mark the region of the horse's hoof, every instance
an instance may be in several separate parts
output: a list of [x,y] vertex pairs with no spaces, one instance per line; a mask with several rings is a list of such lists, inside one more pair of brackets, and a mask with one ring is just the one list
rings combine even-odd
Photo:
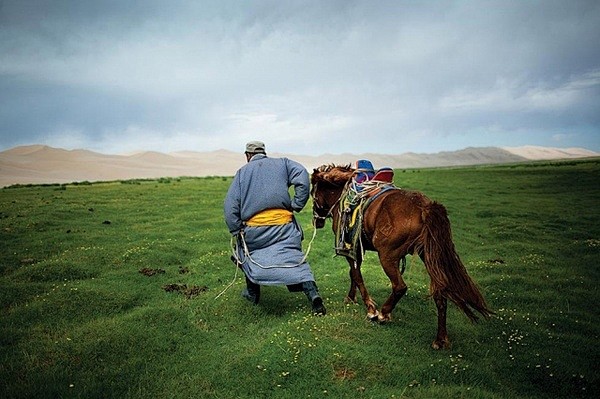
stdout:
[[432,347],[434,350],[445,349],[449,349],[450,347],[450,342],[448,338],[441,340],[437,340],[433,341],[432,346]]
[[351,298],[348,296],[344,298],[344,304],[355,304],[356,302],[356,300]]
[[383,315],[385,314],[379,314],[378,317],[378,322],[381,324],[383,324],[387,322],[391,321],[391,317],[389,314]]
[[373,322],[378,321],[379,316],[379,312],[377,311],[373,312],[375,313],[367,313],[367,317],[369,320]]

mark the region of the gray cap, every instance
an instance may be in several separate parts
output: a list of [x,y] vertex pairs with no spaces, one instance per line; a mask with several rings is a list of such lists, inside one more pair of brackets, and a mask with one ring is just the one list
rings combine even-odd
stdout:
[[265,153],[265,145],[263,142],[259,141],[251,141],[246,144],[246,148],[245,152],[250,153]]

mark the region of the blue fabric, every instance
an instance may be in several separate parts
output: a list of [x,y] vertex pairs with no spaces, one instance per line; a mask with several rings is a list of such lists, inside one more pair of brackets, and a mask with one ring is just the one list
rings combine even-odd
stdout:
[[264,285],[291,285],[315,280],[308,262],[301,263],[304,256],[301,246],[302,234],[299,226],[294,222],[279,226],[245,227],[244,232],[244,237],[250,256],[246,256],[243,251],[243,244],[238,246],[238,257],[242,262],[242,267],[247,277],[254,283]]
[[[298,212],[303,209],[308,200],[310,191],[310,182],[308,173],[302,165],[286,158],[270,158],[263,154],[256,154],[248,163],[238,170],[228,191],[224,204],[225,220],[230,232],[235,235],[242,233],[249,252],[249,258],[244,252],[238,235],[238,257],[242,262],[242,267],[247,277],[254,283],[264,285],[289,285],[315,280],[308,262],[300,263],[304,255],[301,244],[303,237],[301,228],[295,221],[279,226],[263,226],[253,227],[247,226],[243,223],[256,214],[267,209],[285,209]],[[290,199],[289,189],[293,185],[295,195]]]
[[[263,154],[256,154],[248,163],[238,170],[229,189],[224,203],[225,215],[225,220],[231,233],[234,234],[243,228],[243,222],[249,219],[257,213],[267,209],[285,209],[298,212],[303,209],[308,200],[310,192],[310,182],[308,173],[302,165],[286,158],[270,158]],[[294,197],[290,199],[289,186],[294,186]]]
[[356,161],[356,168],[354,169],[362,169],[370,171],[374,171],[374,168],[371,162],[371,161],[363,159]]
[[356,161],[355,165],[356,173],[355,171],[354,181],[359,184],[369,180],[374,176],[375,172],[371,161],[362,159]]

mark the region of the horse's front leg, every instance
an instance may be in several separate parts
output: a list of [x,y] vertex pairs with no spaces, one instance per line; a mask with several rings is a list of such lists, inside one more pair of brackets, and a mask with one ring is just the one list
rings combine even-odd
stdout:
[[370,296],[365,286],[362,275],[360,269],[361,263],[360,259],[356,260],[352,260],[351,258],[347,258],[350,268],[351,284],[351,292],[349,292],[349,298],[352,291],[353,283],[355,288],[354,293],[356,288],[357,287],[361,294],[361,296],[367,310],[367,318],[373,321],[377,320],[379,313],[377,309],[377,305]]
[[437,350],[440,349],[446,349],[450,348],[450,341],[447,333],[446,324],[447,302],[447,298],[443,294],[439,292],[435,292],[433,296],[438,312],[438,326],[436,339],[432,342],[432,348]]
[[353,274],[352,266],[351,265],[349,271],[350,287],[348,293],[344,300],[345,304],[356,303],[356,291],[357,287],[354,281]]

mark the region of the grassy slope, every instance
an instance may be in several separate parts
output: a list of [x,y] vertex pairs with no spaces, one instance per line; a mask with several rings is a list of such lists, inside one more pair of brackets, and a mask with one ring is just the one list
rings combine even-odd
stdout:
[[[451,305],[448,324],[453,346],[448,352],[429,349],[435,333],[436,309],[427,296],[428,278],[418,258],[409,259],[405,275],[410,291],[394,311],[394,321],[384,326],[366,322],[363,304],[346,305],[341,301],[349,285],[345,260],[333,258],[331,230],[319,231],[309,258],[329,310],[325,318],[312,317],[303,294],[290,294],[282,287],[265,287],[260,306],[252,307],[240,298],[241,277],[218,299],[214,298],[231,283],[235,271],[229,260],[229,237],[222,218],[222,201],[231,179],[211,178],[12,188],[0,190],[0,396],[5,397],[314,397],[483,397],[596,397],[598,381],[594,368],[598,360],[598,297],[600,161],[589,161],[467,168],[396,171],[396,185],[423,191],[448,207],[458,252],[499,316],[474,326]],[[363,270],[368,289],[380,304],[386,299],[390,288],[374,254],[368,254]],[[179,293],[163,291],[162,287],[175,282],[209,289],[190,299]],[[312,236],[309,209],[299,215],[308,239]],[[149,277],[138,272],[144,267],[166,271]]]

